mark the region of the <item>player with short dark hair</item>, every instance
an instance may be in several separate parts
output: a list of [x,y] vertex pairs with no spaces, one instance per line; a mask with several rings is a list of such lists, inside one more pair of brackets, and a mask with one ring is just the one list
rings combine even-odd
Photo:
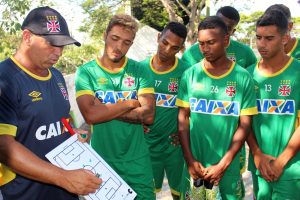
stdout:
[[229,6],[225,6],[218,9],[218,10],[216,14],[217,16],[222,17],[223,17],[224,20],[225,18],[225,22],[227,26],[229,34],[232,35],[233,35],[236,29],[235,28],[238,24],[240,20],[240,16],[238,12],[234,7]]
[[186,39],[187,35],[187,31],[186,27],[182,24],[177,22],[169,22],[164,28],[161,33],[162,34],[166,33],[168,30],[175,34],[179,37],[185,39]]
[[291,34],[291,32],[293,28],[293,22],[291,17],[291,13],[289,8],[283,4],[275,4],[271,6],[264,12],[268,12],[272,10],[277,10],[283,12],[286,17],[287,17],[288,21],[288,35],[289,39],[285,46],[285,53],[299,60],[300,60],[300,45],[299,38],[293,37]]
[[[226,25],[220,17],[216,16],[212,16],[204,19],[199,26],[198,39],[200,48],[205,58],[185,71],[182,77],[176,103],[179,108],[178,122],[179,124],[179,135],[186,162],[183,173],[183,184],[181,195],[181,199],[204,199],[209,196],[214,199],[221,195],[221,199],[239,199],[243,198],[240,176],[240,166],[239,151],[244,143],[251,125],[251,116],[257,113],[253,81],[248,72],[236,63],[232,62],[226,55],[226,48],[229,43],[229,36]],[[198,182],[197,186],[190,188],[191,182]],[[194,192],[198,186],[200,186],[200,191]],[[217,188],[211,185],[219,185],[219,193]],[[204,186],[201,186],[201,180],[204,181]]]
[[177,124],[178,109],[175,105],[176,98],[182,73],[188,68],[188,65],[176,57],[176,55],[183,47],[187,34],[187,30],[185,26],[177,22],[169,22],[164,28],[162,32],[158,34],[157,40],[158,44],[157,53],[153,56],[148,58],[141,62],[144,66],[143,67],[150,69],[150,72],[154,80],[156,103],[156,111],[154,124],[147,127],[148,132],[145,136],[149,147],[151,157],[155,183],[155,187],[157,192],[161,190],[165,173],[166,174],[173,198],[174,199],[179,199],[181,180],[181,174],[184,162],[181,147],[179,143]]
[[300,152],[294,147],[297,137],[294,133],[299,124],[298,120],[300,107],[300,76],[299,72],[300,62],[285,54],[284,47],[288,40],[288,21],[283,12],[276,10],[270,10],[263,15],[257,20],[256,27],[256,41],[258,50],[262,58],[257,64],[252,66],[248,69],[255,81],[258,110],[259,114],[253,117],[253,128],[247,140],[251,151],[249,162],[249,170],[252,172],[254,192],[256,199],[300,199]]
[[[245,68],[252,64],[256,63],[256,58],[253,52],[250,47],[237,41],[231,39],[229,44],[227,48],[226,49],[227,57],[241,66]],[[240,18],[239,17],[238,11],[234,8],[230,6],[226,6],[221,8],[217,11],[217,16],[221,17],[227,26],[228,32],[231,36],[235,32],[235,28],[239,22]],[[198,42],[194,44],[185,51],[182,57],[182,60],[190,64],[191,65],[195,64],[201,61],[204,57],[200,50],[199,41]]]

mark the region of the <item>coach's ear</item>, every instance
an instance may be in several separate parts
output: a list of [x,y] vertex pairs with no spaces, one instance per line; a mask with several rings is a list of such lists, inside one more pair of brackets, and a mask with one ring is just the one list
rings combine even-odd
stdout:
[[102,36],[102,38],[105,42],[107,36],[106,32],[104,32]]
[[231,35],[227,34],[224,36],[224,41],[226,49],[230,44],[230,36]]

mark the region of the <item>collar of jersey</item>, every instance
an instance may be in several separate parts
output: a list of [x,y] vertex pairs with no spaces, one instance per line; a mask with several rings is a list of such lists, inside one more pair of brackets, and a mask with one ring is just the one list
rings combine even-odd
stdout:
[[296,48],[298,44],[299,41],[297,37],[296,40],[296,41],[293,47],[287,55],[291,56],[291,55]]
[[113,74],[117,74],[123,70],[127,64],[128,60],[127,56],[126,58],[125,56],[125,61],[124,63],[118,71],[113,71],[105,67],[98,58],[96,58],[96,62],[100,68],[109,73]]
[[294,57],[290,57],[290,59],[284,67],[277,72],[272,74],[265,73],[263,72],[258,68],[260,61],[258,63],[257,61],[256,68],[259,74],[265,77],[274,77],[280,74],[285,71],[294,59],[292,58]]
[[50,70],[48,68],[48,76],[45,77],[39,76],[35,74],[34,74],[27,69],[23,66],[12,56],[10,56],[10,59],[22,70],[30,76],[34,78],[35,79],[42,81],[46,81],[50,79],[52,76],[52,74]]
[[206,68],[204,66],[203,60],[199,63],[205,73],[210,77],[214,79],[220,79],[225,77],[230,74],[234,67],[235,63],[236,62],[232,62],[230,67],[228,71],[223,74],[219,76],[215,76],[208,72]]
[[169,69],[165,71],[158,71],[153,67],[152,63],[154,56],[152,56],[150,60],[150,67],[153,72],[157,74],[166,74],[171,72],[177,67],[178,63],[178,59],[179,58],[175,57],[175,62],[173,66]]

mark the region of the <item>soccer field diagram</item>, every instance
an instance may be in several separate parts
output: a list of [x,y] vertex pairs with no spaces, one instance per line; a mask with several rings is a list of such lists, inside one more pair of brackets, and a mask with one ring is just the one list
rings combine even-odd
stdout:
[[95,176],[99,176],[103,181],[100,187],[94,194],[90,194],[84,197],[89,200],[132,200],[137,195],[120,176],[94,151],[87,143],[82,143],[77,140],[77,136],[75,135],[66,141],[47,154],[46,157],[55,165],[64,169],[68,170],[81,169],[79,168],[87,169],[93,172]]

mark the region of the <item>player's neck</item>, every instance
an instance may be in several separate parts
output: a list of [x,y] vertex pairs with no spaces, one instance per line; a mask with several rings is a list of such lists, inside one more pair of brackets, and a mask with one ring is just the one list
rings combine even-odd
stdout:
[[296,42],[296,38],[294,37],[290,37],[290,38],[284,48],[286,54],[290,53],[290,52],[293,48]]
[[46,77],[49,75],[49,71],[48,68],[44,68],[39,66],[32,61],[27,53],[22,49],[18,49],[16,53],[13,56],[14,58],[19,64],[30,72],[38,76],[42,77]]
[[165,61],[161,61],[157,55],[157,53],[153,58],[151,63],[154,69],[161,72],[167,71],[173,67],[175,63],[176,59],[174,56],[174,58],[164,62]]
[[226,73],[230,69],[232,62],[226,57],[222,57],[212,62],[208,62],[205,58],[203,61],[204,67],[208,72],[214,76],[220,76]]
[[272,74],[276,73],[286,66],[290,59],[291,58],[284,53],[281,53],[269,59],[265,58],[261,59],[261,60],[258,65],[259,69],[263,72],[268,74]]
[[107,56],[103,55],[103,56],[97,58],[100,62],[102,67],[107,68],[109,70],[114,72],[118,72],[123,66],[125,62],[126,58],[124,57],[119,61],[118,62],[114,62],[110,60]]

